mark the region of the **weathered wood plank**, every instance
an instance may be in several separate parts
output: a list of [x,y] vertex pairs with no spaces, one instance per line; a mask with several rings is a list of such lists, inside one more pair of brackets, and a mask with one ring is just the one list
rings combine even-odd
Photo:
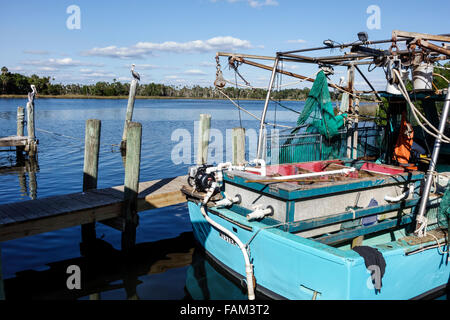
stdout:
[[26,146],[28,140],[27,137],[19,136],[7,136],[9,137],[4,137],[0,138],[0,147],[9,147],[22,146]]

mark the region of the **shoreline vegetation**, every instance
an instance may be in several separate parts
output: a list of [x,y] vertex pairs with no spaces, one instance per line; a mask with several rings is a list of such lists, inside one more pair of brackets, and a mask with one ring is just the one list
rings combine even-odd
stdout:
[[[102,96],[80,95],[74,95],[70,94],[64,95],[41,95],[39,94],[35,97],[38,99],[112,99],[116,100],[127,99],[130,97],[124,95],[118,96]],[[164,100],[164,99],[171,100],[177,100],[175,99],[184,100],[228,100],[227,98],[215,97],[197,97],[169,96],[136,96],[135,99],[139,100],[157,100],[159,99]],[[0,94],[0,99],[26,99],[27,95],[25,94],[21,95],[11,94]],[[253,100],[264,101],[266,98],[239,98],[239,100]],[[304,101],[307,99],[280,99],[286,101]]]
[[[55,84],[51,82],[51,77],[41,77],[35,74],[28,76],[23,75],[19,73],[10,73],[7,67],[2,67],[0,77],[0,98],[26,98],[31,84],[35,85],[38,93],[37,98],[78,99],[127,99],[129,94],[130,87],[130,83],[123,83],[115,79],[111,82],[100,81],[94,84]],[[226,100],[227,98],[211,86],[207,87],[202,87],[198,85],[190,86],[178,86],[153,83],[140,83],[137,88],[136,99],[211,99]],[[252,89],[229,86],[222,89],[225,94],[233,99],[242,100],[265,100],[267,93],[267,89]],[[305,101],[309,94],[311,88],[305,87],[303,88],[292,88],[273,91],[272,99],[276,100],[295,101]],[[341,95],[335,92],[330,92],[331,98],[335,100]],[[368,102],[372,98],[368,96]]]

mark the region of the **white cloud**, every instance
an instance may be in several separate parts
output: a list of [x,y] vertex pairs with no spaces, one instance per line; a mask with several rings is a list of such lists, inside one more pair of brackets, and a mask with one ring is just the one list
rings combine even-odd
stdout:
[[68,67],[89,66],[103,66],[103,64],[99,64],[74,60],[72,58],[68,57],[69,58],[64,58],[58,59],[52,58],[44,60],[30,60],[22,62],[23,64],[28,65],[44,67],[50,67],[54,68],[63,67]]
[[44,67],[46,66],[37,68],[38,70],[43,71],[56,71],[57,69],[58,68],[50,67]]
[[81,53],[87,56],[101,56],[106,57],[127,59],[134,58],[142,58],[151,55],[155,52],[189,53],[225,50],[249,49],[253,47],[250,42],[229,36],[220,36],[205,40],[197,40],[185,42],[179,42],[169,41],[161,43],[143,42],[139,42],[132,46],[126,47],[109,46],[101,48],[96,47]]
[[308,41],[301,39],[298,39],[294,40],[287,40],[288,43],[292,43],[299,44],[305,43]]
[[171,80],[175,79],[179,79],[179,76],[175,75],[168,75],[163,78],[165,79]]
[[198,69],[189,69],[191,70],[186,70],[184,73],[184,74],[189,75],[204,75],[208,74]]

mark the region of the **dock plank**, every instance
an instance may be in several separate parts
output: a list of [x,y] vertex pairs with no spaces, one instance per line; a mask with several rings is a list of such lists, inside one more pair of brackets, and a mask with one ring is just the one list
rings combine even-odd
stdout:
[[22,136],[9,136],[7,137],[0,137],[0,147],[8,147],[13,146],[11,147],[18,146],[25,146],[27,145],[28,137]]
[[[99,189],[38,199],[0,205],[0,241],[7,241],[32,235],[99,221],[121,217],[123,204],[123,186],[110,187],[112,188]],[[182,186],[186,184],[187,176],[176,177],[144,182],[139,183],[138,211],[142,211],[169,206],[185,202],[187,197],[181,192]]]

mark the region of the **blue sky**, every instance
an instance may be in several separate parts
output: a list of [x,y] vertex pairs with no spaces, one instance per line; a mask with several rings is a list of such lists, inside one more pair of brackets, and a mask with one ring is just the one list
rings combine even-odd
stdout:
[[[0,24],[2,44],[0,52],[0,64],[8,67],[13,72],[53,76],[55,83],[94,83],[98,81],[130,81],[130,64],[135,63],[143,83],[155,82],[177,85],[212,85],[215,75],[215,51],[230,51],[273,56],[276,51],[291,50],[322,45],[322,41],[329,38],[339,42],[350,42],[356,40],[357,31],[367,31],[370,39],[389,39],[393,29],[437,34],[450,32],[449,14],[450,2],[440,0],[427,3],[423,1],[327,1],[261,0],[167,0],[87,1],[83,0],[57,1],[42,0],[38,1],[1,1],[0,8],[1,15]],[[258,71],[244,66],[243,71],[254,86],[266,86],[270,74],[266,71]],[[80,7],[80,29],[73,30],[67,29],[66,22],[70,15],[66,11],[71,4]],[[380,9],[381,28],[368,30],[367,21],[370,15],[366,11],[370,5],[377,5]],[[315,70],[310,66],[297,66],[291,71],[310,76]],[[382,83],[382,75],[376,73],[369,75],[377,83]],[[232,73],[223,67],[226,78],[235,78]],[[331,54],[340,54],[338,49]],[[343,74],[338,72],[337,77]]]

